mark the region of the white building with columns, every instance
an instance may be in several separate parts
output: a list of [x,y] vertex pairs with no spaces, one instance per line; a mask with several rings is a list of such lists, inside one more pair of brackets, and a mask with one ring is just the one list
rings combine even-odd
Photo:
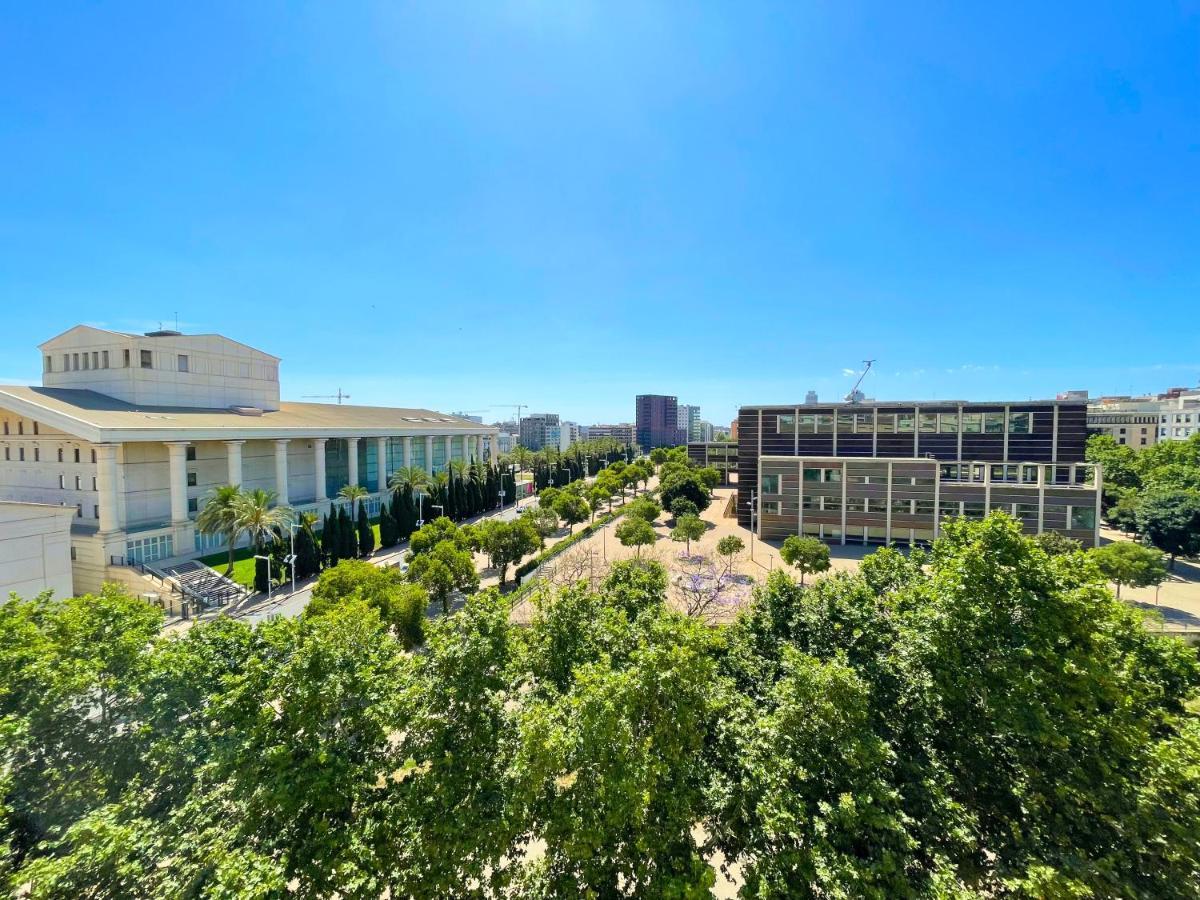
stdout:
[[288,402],[279,400],[278,358],[219,335],[183,335],[173,331],[136,335],[78,326],[42,344],[43,386],[0,386],[0,499],[75,508],[70,535],[75,592],[96,591],[116,564],[178,561],[222,549],[218,541],[198,534],[193,521],[212,489],[225,483],[276,491],[280,504],[323,513],[342,486],[355,483],[368,489],[367,509],[374,515],[391,473],[401,466],[416,466],[434,474],[452,462],[490,459],[498,439],[494,428],[431,410]]

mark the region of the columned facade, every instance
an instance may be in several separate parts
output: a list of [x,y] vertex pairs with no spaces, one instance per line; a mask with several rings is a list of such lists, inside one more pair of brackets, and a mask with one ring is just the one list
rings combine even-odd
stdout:
[[452,437],[448,435],[443,436],[444,460],[443,467],[445,471],[449,471],[450,464],[452,457]]
[[389,439],[386,437],[377,437],[376,442],[377,470],[377,491],[381,493],[386,492],[388,483],[388,472],[387,468],[388,446]]
[[358,437],[351,437],[347,439],[348,485],[357,486],[359,482],[358,475]]
[[125,529],[118,496],[117,475],[117,446],[113,444],[98,444],[95,448],[97,456],[97,481],[99,516],[99,530],[101,534],[109,534]]
[[188,442],[167,442],[169,478],[170,520],[173,525],[185,524],[188,520],[187,497],[186,455]]
[[224,442],[227,450],[227,484],[234,486],[241,486],[243,479],[242,450],[245,440],[232,440]]
[[425,435],[425,456],[424,461],[427,474],[432,475],[434,471],[433,466],[433,435]]
[[412,437],[406,435],[403,439],[403,465],[407,468],[413,466]]
[[314,457],[314,470],[315,490],[314,497],[317,502],[327,500],[326,483],[326,447],[327,439],[323,438],[313,439]]
[[285,439],[277,439],[275,443],[275,476],[277,499],[277,504],[283,506],[289,504],[288,481],[288,461],[287,457],[289,440]]

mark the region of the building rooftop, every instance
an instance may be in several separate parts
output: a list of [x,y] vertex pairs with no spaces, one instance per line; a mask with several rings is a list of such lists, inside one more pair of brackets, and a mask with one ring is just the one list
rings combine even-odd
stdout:
[[293,402],[283,401],[277,411],[237,408],[218,409],[163,406],[137,406],[91,390],[26,386],[0,386],[0,406],[91,442],[122,441],[252,439],[298,437],[401,436],[407,433],[436,433],[480,432],[481,424],[431,410]]
[[952,407],[961,405],[973,407],[992,406],[1084,406],[1088,401],[1071,399],[1003,399],[997,400],[929,399],[920,399],[878,400],[870,399],[854,402],[847,400],[823,401],[815,405],[802,402],[743,405],[739,409],[758,410],[776,410],[799,409],[805,413],[811,413],[814,409],[838,407],[845,410],[899,407]]

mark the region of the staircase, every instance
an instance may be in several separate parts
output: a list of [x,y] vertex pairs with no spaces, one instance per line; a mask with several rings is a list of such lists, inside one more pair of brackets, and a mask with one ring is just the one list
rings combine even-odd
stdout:
[[176,585],[184,595],[198,601],[206,607],[227,605],[245,598],[248,594],[245,588],[198,561],[185,562],[162,569],[161,574]]

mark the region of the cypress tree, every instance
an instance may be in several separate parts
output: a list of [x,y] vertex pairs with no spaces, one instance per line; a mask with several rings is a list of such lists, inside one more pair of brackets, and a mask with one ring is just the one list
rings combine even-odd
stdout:
[[336,512],[331,509],[330,513],[325,515],[322,536],[322,544],[326,559],[326,566],[331,567],[336,566],[342,557],[341,548],[340,530]]
[[359,502],[357,517],[357,549],[361,557],[367,557],[372,553],[375,547],[375,540],[364,503]]
[[357,554],[357,543],[354,528],[345,505],[338,510],[337,521],[339,556],[346,559],[354,559]]
[[388,503],[381,502],[379,527],[380,531],[380,548],[387,548],[395,545],[396,541],[395,526],[394,519],[388,507]]
[[305,578],[317,573],[320,568],[320,559],[310,531],[305,527],[297,530],[295,541],[295,550],[296,556],[295,565],[297,578]]

